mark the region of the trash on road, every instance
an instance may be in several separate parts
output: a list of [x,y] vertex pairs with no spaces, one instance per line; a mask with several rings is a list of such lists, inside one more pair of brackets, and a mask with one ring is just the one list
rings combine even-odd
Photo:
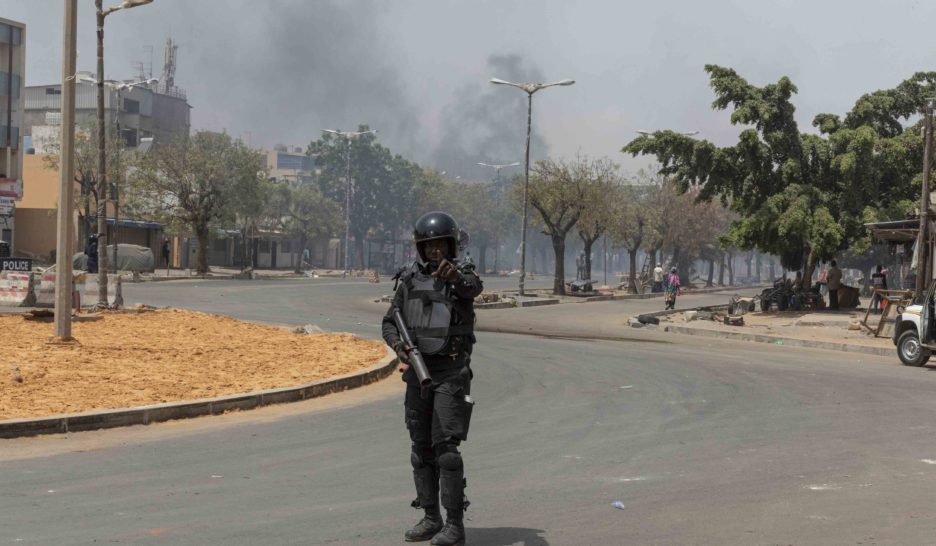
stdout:
[[625,504],[621,501],[615,501],[611,503],[611,507],[622,510],[625,509]]

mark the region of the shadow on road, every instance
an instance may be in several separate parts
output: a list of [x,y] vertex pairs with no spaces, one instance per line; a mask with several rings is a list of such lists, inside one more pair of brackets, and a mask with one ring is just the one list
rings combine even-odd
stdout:
[[480,544],[487,546],[548,546],[549,542],[545,538],[539,535],[545,532],[544,530],[509,527],[500,527],[496,528],[466,528],[466,537],[471,543]]

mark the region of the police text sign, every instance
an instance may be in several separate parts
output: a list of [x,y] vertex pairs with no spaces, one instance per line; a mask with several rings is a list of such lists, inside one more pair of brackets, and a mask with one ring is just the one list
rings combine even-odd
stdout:
[[0,261],[0,270],[13,271],[28,272],[32,270],[32,259],[12,258],[2,258]]

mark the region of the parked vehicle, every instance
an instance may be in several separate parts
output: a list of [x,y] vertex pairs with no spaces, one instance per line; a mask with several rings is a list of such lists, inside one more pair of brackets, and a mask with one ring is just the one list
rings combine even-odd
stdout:
[[898,310],[894,330],[893,341],[897,349],[898,357],[904,365],[917,367],[926,364],[936,347],[936,332],[934,328],[936,322],[933,318],[934,312],[934,288],[936,288],[936,281],[930,287],[924,300],[925,304],[914,304]]

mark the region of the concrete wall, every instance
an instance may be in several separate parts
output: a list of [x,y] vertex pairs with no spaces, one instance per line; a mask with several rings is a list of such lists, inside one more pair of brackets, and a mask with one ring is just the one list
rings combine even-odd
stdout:
[[57,213],[56,209],[16,208],[16,224],[17,228],[14,232],[14,246],[16,253],[25,255],[39,259],[50,260],[56,247],[56,231]]

